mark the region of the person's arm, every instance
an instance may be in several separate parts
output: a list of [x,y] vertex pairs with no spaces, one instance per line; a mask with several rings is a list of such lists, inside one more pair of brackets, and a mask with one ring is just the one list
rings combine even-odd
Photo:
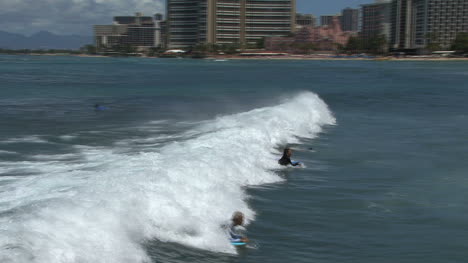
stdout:
[[243,235],[243,231],[246,229],[241,226],[232,226],[234,227],[230,227],[229,232],[230,235],[232,240],[241,240],[241,241],[246,237]]
[[234,228],[235,227],[230,227],[228,231],[229,231],[229,236],[230,234],[231,239],[236,240],[240,239],[243,237],[237,233]]
[[302,164],[299,162],[292,162],[290,159],[289,161],[292,166],[298,166]]

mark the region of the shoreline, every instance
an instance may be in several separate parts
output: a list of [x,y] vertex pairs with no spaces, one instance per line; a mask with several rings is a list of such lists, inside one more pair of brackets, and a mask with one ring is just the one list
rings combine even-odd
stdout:
[[348,57],[339,57],[341,58],[322,56],[306,56],[288,55],[283,56],[210,56],[205,59],[224,60],[247,60],[251,59],[256,60],[295,60],[330,61],[468,61],[468,57],[466,58],[458,58],[436,57],[404,57],[400,58],[392,57],[376,57],[370,58]]
[[[214,56],[208,56],[205,58],[199,58],[206,60],[279,60],[299,60],[322,61],[432,61],[436,62],[438,61],[442,62],[453,61],[468,61],[468,57],[459,57],[455,58],[441,57],[403,57],[399,58],[393,57],[375,57],[371,58],[359,57],[332,57],[324,56],[302,55],[293,55],[271,56],[247,56],[225,55],[216,55]],[[39,56],[68,56],[72,57],[95,58],[111,58],[112,56],[82,54],[71,54],[49,53],[39,54],[41,53],[32,53],[30,54],[0,54],[1,55],[16,55]],[[133,58],[168,59],[172,58],[151,57],[143,56],[139,57],[135,56],[130,56]],[[190,57],[179,57],[181,58],[194,59]]]

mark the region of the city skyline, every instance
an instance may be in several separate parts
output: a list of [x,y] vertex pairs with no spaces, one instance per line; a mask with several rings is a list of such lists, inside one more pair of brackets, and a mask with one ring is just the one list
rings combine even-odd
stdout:
[[[0,24],[2,24],[2,31],[26,35],[30,35],[42,31],[48,31],[56,34],[65,35],[92,35],[92,26],[96,24],[106,24],[112,21],[112,16],[127,15],[132,15],[137,12],[142,12],[146,15],[152,15],[155,13],[165,13],[165,0],[109,0],[105,1],[89,0],[76,0],[72,2],[67,0],[37,0],[32,2],[25,0],[5,0],[0,2]],[[313,14],[317,17],[323,15],[339,13],[343,9],[347,7],[357,8],[361,4],[370,3],[374,0],[336,0],[332,1],[318,0],[313,1],[307,0],[297,0],[297,13]],[[55,8],[49,8],[52,4]],[[154,10],[151,14],[148,10]]]

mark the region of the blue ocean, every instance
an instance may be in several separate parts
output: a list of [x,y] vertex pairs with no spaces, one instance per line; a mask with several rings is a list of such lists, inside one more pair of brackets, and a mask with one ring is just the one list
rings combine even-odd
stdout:
[[[467,262],[468,254],[468,102],[468,62],[235,60],[221,61],[206,59],[94,58],[37,56],[0,56],[0,263],[83,263],[222,262],[409,263]],[[223,228],[237,210],[245,214],[247,234],[254,246],[232,247]],[[293,150],[292,159],[303,163],[303,167],[282,167],[277,162],[286,146]]]

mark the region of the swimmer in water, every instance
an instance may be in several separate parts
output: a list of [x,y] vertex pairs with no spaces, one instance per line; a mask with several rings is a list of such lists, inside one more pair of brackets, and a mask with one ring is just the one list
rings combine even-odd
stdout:
[[298,162],[292,162],[290,158],[291,158],[292,154],[292,150],[289,148],[285,148],[283,152],[283,156],[282,157],[278,162],[280,165],[285,166],[289,165],[296,166],[300,165],[300,163]]
[[98,104],[95,104],[94,107],[95,110],[98,111],[107,110],[107,107],[102,106]]
[[229,226],[229,233],[231,241],[232,242],[241,242],[245,243],[249,242],[249,239],[242,233],[245,232],[245,228],[243,227],[244,221],[244,214],[238,211],[233,214],[232,218],[231,223]]

